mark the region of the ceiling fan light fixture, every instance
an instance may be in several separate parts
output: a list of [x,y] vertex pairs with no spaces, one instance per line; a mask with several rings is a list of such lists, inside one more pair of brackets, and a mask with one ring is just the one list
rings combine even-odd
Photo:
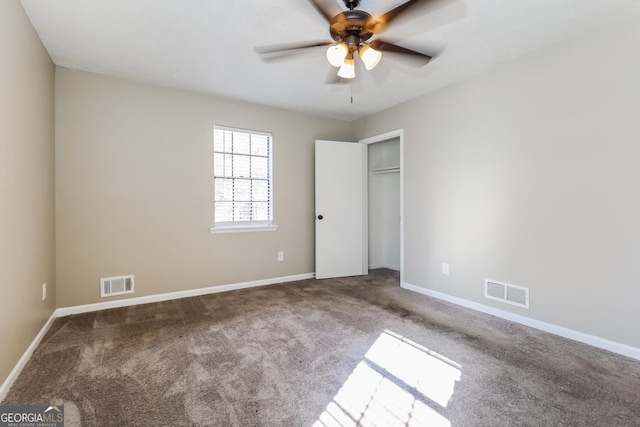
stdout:
[[348,47],[343,42],[339,44],[330,46],[327,51],[327,58],[330,64],[335,67],[339,67],[342,66],[348,53]]
[[[359,56],[367,70],[371,70],[376,67],[381,60],[383,51],[414,58],[417,64],[426,65],[433,57],[377,38],[378,33],[384,30],[401,14],[408,15],[407,11],[413,9],[421,3],[427,2],[427,0],[404,0],[398,5],[377,17],[363,10],[358,9],[362,0],[341,0],[347,10],[339,6],[340,0],[308,0],[329,24],[329,31],[332,41],[319,41],[266,46],[253,48],[256,52],[262,55],[269,55],[273,53],[281,53],[285,54],[298,52],[300,49],[325,47],[327,60],[333,66],[339,69],[337,74],[340,78],[349,79],[355,78],[355,56]],[[332,82],[336,79],[328,77],[326,83]],[[264,59],[273,59],[270,55]]]
[[363,45],[359,51],[359,55],[364,64],[366,69],[370,70],[376,67],[380,61],[382,57],[382,53],[374,49],[368,45]]
[[355,78],[355,64],[354,59],[350,54],[350,57],[347,57],[337,73],[340,78],[350,79]]

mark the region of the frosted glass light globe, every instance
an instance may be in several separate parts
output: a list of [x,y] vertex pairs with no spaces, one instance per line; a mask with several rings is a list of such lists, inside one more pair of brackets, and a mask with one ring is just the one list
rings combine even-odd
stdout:
[[330,64],[335,67],[339,67],[342,66],[345,59],[348,53],[348,49],[346,45],[342,43],[330,46],[327,51],[327,58]]

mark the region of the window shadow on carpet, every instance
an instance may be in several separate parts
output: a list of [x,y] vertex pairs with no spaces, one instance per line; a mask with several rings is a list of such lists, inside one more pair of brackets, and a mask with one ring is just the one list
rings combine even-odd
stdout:
[[313,427],[342,427],[362,425],[399,426],[426,425],[438,427],[451,427],[451,422],[447,419],[446,408],[454,393],[455,384],[462,378],[461,365],[390,330],[385,330],[380,335],[317,420]]

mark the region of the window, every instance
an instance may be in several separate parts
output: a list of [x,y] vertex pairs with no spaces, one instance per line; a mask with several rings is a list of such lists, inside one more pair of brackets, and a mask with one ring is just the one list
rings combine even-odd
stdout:
[[272,223],[272,135],[269,133],[214,126],[214,176],[215,198],[215,224],[211,232],[250,231],[276,230]]

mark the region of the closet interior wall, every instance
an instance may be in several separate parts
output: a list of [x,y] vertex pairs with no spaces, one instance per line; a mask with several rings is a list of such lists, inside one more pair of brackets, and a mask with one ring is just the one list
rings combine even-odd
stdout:
[[400,142],[398,137],[390,140],[371,144],[368,147],[368,250],[369,268],[372,269],[384,267],[400,271]]

